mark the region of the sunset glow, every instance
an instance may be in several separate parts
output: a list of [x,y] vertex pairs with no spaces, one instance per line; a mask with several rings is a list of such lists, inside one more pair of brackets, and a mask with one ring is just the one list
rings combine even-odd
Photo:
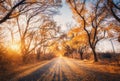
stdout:
[[20,45],[18,44],[11,44],[10,47],[11,50],[17,52],[21,51],[20,50]]
[[59,57],[62,58],[63,57],[60,53]]

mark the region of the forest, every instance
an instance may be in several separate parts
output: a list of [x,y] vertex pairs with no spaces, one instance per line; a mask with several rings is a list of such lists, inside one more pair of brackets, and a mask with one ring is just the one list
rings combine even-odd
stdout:
[[[120,35],[120,0],[0,0],[0,81],[120,81]],[[54,18],[56,15],[61,17],[61,13],[60,11],[65,4],[69,8],[70,12],[67,13],[62,13],[67,15],[72,14],[71,18],[64,17],[65,20],[69,20],[71,19],[75,21],[75,23],[71,22],[67,23],[63,20],[58,22]],[[66,26],[59,25],[64,22]],[[69,74],[76,73],[74,76]],[[81,79],[81,75],[85,77]],[[83,68],[83,73],[78,71],[82,71]],[[94,76],[91,75],[93,72]],[[65,7],[66,11],[68,9]],[[39,72],[39,77],[37,72]],[[74,79],[69,77],[74,77]],[[42,75],[46,74],[46,76]],[[34,76],[33,78],[30,76]],[[52,76],[50,75],[55,74]],[[78,76],[75,75],[79,74]],[[87,76],[90,75],[90,77]],[[99,76],[102,75],[104,76]]]

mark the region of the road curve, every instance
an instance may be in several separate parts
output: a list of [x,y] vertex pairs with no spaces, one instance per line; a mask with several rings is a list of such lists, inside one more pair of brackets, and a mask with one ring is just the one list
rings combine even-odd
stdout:
[[92,71],[88,66],[88,68],[83,66],[83,64],[79,63],[77,60],[63,57],[60,57],[53,59],[49,62],[43,65],[40,65],[40,67],[34,71],[29,74],[22,76],[24,77],[18,78],[15,80],[12,79],[11,81],[120,81],[120,74],[115,74],[107,72],[101,72],[93,69]]

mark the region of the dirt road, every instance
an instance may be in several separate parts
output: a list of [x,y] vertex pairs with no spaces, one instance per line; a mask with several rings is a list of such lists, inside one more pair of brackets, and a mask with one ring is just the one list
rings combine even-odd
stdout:
[[95,69],[92,69],[87,66],[84,65],[86,64],[81,63],[80,64],[78,60],[63,57],[59,57],[57,58],[50,60],[52,61],[47,62],[44,64],[39,65],[39,68],[37,65],[36,69],[33,70],[33,69],[29,71],[29,70],[25,73],[24,71],[23,74],[19,75],[19,77],[9,80],[12,81],[120,81],[120,74],[107,72],[103,72],[99,70]]

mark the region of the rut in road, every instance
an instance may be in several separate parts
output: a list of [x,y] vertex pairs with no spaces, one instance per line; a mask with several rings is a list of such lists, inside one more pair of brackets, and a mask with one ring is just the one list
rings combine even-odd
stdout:
[[81,64],[77,61],[73,59],[62,57],[58,57],[60,58],[56,58],[47,63],[39,68],[35,71],[29,74],[17,79],[17,81],[120,81],[120,76],[119,78],[120,73],[119,75],[117,74],[106,73],[93,70],[91,70],[88,66],[88,68],[83,66],[83,64]]

